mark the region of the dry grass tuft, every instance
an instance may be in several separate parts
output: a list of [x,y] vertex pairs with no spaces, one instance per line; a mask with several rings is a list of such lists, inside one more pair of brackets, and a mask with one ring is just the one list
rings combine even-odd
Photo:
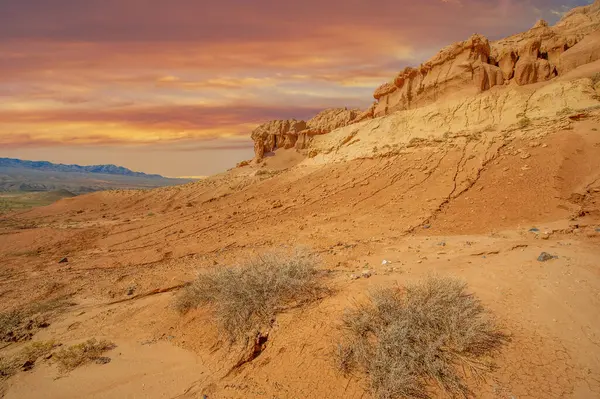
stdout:
[[39,358],[49,355],[55,346],[54,341],[49,341],[47,342],[33,342],[15,354],[11,356],[0,357],[0,380],[6,379],[17,373],[20,370],[26,370],[31,369]]
[[467,293],[467,283],[452,278],[430,277],[420,283],[409,285],[402,289],[380,289],[371,293],[369,303],[346,312],[343,319],[344,340],[337,347],[336,356],[338,368],[346,374],[356,369],[366,372],[370,379],[371,388],[378,398],[429,398],[432,384],[454,396],[468,397],[472,395],[464,379],[466,375],[480,379],[493,369],[491,358],[509,338],[501,331],[476,297]]
[[0,313],[0,342],[17,342],[30,340],[38,330],[49,326],[51,320],[72,304],[64,298],[59,298],[42,302],[37,302],[25,307],[16,310]]
[[293,255],[270,253],[258,257],[241,266],[215,268],[199,276],[197,280],[184,289],[177,298],[175,306],[182,313],[202,305],[212,305],[219,324],[233,342],[254,334],[271,325],[273,319],[277,313],[292,306],[299,306],[315,300],[327,291],[319,280],[316,267],[318,263],[316,257],[298,249]]
[[68,372],[78,367],[96,360],[100,359],[104,353],[115,348],[116,344],[105,340],[97,341],[94,337],[82,343],[60,350],[53,354],[53,359],[58,363],[59,369],[64,372]]

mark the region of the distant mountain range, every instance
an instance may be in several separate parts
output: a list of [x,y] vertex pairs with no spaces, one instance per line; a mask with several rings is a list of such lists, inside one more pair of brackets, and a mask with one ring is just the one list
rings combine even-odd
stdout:
[[168,178],[155,174],[147,174],[133,171],[124,167],[113,165],[95,165],[89,166],[56,164],[45,161],[31,161],[9,158],[0,158],[0,191],[7,192],[48,192],[60,190],[67,190],[73,193],[78,194],[96,191],[114,189],[144,189],[185,184],[196,179],[186,179]]
[[45,161],[32,161],[9,158],[0,158],[0,167],[5,167],[24,168],[38,170],[57,172],[95,173],[114,175],[151,178],[164,178],[163,176],[156,174],[147,174],[140,172],[135,172],[129,169],[123,167],[110,164],[102,165],[83,166],[74,164],[69,165],[65,164],[57,164]]

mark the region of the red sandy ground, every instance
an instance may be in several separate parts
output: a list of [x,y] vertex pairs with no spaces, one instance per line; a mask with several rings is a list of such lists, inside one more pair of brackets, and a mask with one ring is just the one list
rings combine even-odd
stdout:
[[[361,375],[345,377],[337,373],[331,357],[343,308],[362,300],[370,287],[410,282],[432,272],[463,278],[512,335],[512,340],[498,359],[498,370],[486,381],[472,385],[479,398],[600,398],[600,139],[597,118],[575,123],[572,130],[553,133],[537,143],[515,141],[492,143],[486,148],[464,139],[420,146],[385,157],[315,167],[295,166],[302,158],[291,151],[268,159],[266,167],[244,167],[190,185],[147,191],[103,192],[61,201],[53,205],[3,217],[0,221],[0,311],[48,297],[70,294],[77,305],[35,336],[36,340],[54,339],[66,344],[93,337],[107,338],[117,343],[110,364],[86,366],[58,379],[55,367],[45,363],[9,379],[5,398],[113,398],[118,397],[197,398],[368,398],[367,383]],[[251,362],[235,369],[241,351],[221,340],[207,310],[200,309],[181,317],[172,307],[174,294],[202,268],[236,263],[258,252],[304,245],[320,255],[334,293],[316,304],[279,315],[263,353]],[[543,250],[559,258],[543,263],[535,260]],[[353,280],[348,277],[367,268],[374,276]],[[524,160],[513,150],[524,148],[532,156]],[[57,263],[65,255],[69,263]]]

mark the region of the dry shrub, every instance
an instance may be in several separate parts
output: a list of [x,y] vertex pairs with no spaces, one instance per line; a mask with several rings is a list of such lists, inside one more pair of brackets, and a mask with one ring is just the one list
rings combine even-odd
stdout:
[[531,125],[531,120],[527,117],[526,116],[519,119],[518,124],[519,127],[521,128],[525,128]]
[[60,314],[68,307],[74,305],[64,298],[59,298],[41,302],[36,302],[22,308],[2,313],[0,313],[0,342],[17,342],[29,340],[40,328],[44,328],[49,326],[51,320]]
[[467,374],[478,379],[493,369],[491,357],[509,337],[498,329],[490,314],[486,311],[478,299],[466,291],[466,283],[452,278],[430,277],[419,283],[406,286],[403,291],[397,288],[377,290],[371,293],[369,303],[346,311],[343,320],[344,339],[337,347],[336,357],[338,368],[347,374],[357,369],[368,374],[371,388],[378,398],[430,398],[431,384],[436,385],[450,395],[468,397],[472,395],[464,379]]
[[10,356],[0,357],[0,380],[5,379],[15,374],[22,369],[27,370],[33,367],[36,361],[40,358],[50,354],[55,346],[54,341],[48,341],[46,342],[34,342],[28,345],[20,351]]
[[94,337],[82,343],[60,350],[53,354],[53,359],[58,363],[59,369],[64,372],[68,372],[78,367],[101,358],[104,353],[115,348],[116,344],[105,340],[97,341]]
[[294,254],[270,253],[257,257],[240,266],[215,268],[205,273],[200,274],[197,280],[185,288],[177,298],[175,306],[182,313],[199,306],[212,305],[216,317],[220,326],[233,342],[255,333],[269,326],[277,313],[292,306],[299,306],[317,299],[326,291],[318,277],[316,257],[301,250],[296,250]]

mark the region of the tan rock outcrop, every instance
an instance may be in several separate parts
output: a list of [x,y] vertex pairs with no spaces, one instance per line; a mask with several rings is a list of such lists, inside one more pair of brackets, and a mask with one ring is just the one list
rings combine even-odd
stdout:
[[377,103],[378,102],[374,102],[368,109],[357,116],[353,123],[357,123],[362,121],[364,120],[371,119],[374,117],[374,113]]
[[486,90],[498,84],[503,84],[504,78],[501,70],[496,66],[488,64],[490,52],[490,44],[487,38],[477,34],[463,42],[456,43],[443,49],[434,57],[417,68],[406,68],[396,76],[393,82],[382,85],[374,92],[374,98],[379,101],[374,110],[374,117],[385,115],[400,110],[415,108],[436,101],[450,93],[466,89],[475,93],[482,90]]
[[[515,76],[517,83],[522,84],[534,83],[552,78],[552,74],[548,75],[548,68],[551,70],[559,64],[561,55],[591,33],[600,28],[600,1],[596,0],[592,5],[576,8],[568,13],[554,26],[549,26],[546,21],[540,20],[528,31],[491,43],[491,62],[495,60],[503,71],[505,79],[512,79],[511,69],[516,72],[517,64],[524,58],[529,58],[527,62],[521,62],[519,69],[525,76]],[[549,62],[536,62],[530,58],[545,60]],[[535,75],[538,80],[532,83],[531,79]]]
[[474,70],[473,80],[477,88],[481,91],[485,91],[490,89],[491,87],[504,84],[504,78],[502,70],[499,67],[485,63],[476,66]]
[[505,80],[509,80],[513,78],[515,66],[519,57],[516,52],[511,50],[502,55],[498,61],[498,65],[502,72]]
[[[491,43],[484,37],[477,34],[465,41],[453,44],[443,49],[432,58],[417,68],[406,68],[391,81],[382,85],[375,90],[374,97],[377,101],[371,117],[378,117],[398,111],[412,109],[427,105],[452,95],[474,95],[513,80],[519,85],[526,85],[549,80],[558,75],[557,65],[561,62],[562,54],[600,27],[600,0],[596,0],[594,4],[577,8],[565,15],[561,21],[551,28],[545,20],[540,20],[528,31]],[[589,40],[589,45],[579,47],[584,54],[573,52],[563,62],[565,70],[597,59],[596,40]],[[369,114],[359,116],[361,121],[368,118]]]
[[330,108],[319,113],[308,121],[307,122],[307,129],[299,133],[295,148],[299,150],[307,149],[313,137],[319,135],[328,133],[336,129],[355,123],[357,118],[361,113],[361,111],[357,109],[337,108]]
[[349,125],[354,121],[361,112],[361,111],[357,109],[335,108],[326,109],[307,121],[307,128],[314,132],[320,132],[320,134],[325,134],[335,129]]
[[554,77],[557,76],[556,69],[548,60],[531,58],[525,58],[518,61],[515,67],[514,78],[517,84],[522,85],[526,85],[549,80]]
[[398,111],[410,110],[462,98],[474,98],[495,87],[513,83],[522,86],[547,81],[587,63],[600,59],[600,0],[596,0],[593,4],[575,9],[568,13],[555,25],[551,27],[545,20],[540,20],[528,31],[490,43],[488,39],[476,33],[467,40],[447,46],[426,62],[415,68],[407,67],[391,80],[377,88],[374,93],[375,103],[365,111],[342,109],[327,109],[306,122],[293,120],[287,121],[273,121],[258,127],[251,135],[255,143],[255,154],[257,159],[263,158],[264,154],[278,148],[306,149],[316,137],[350,125],[391,114]]
[[[536,85],[520,86],[516,84],[504,87],[500,90],[490,90],[475,96],[451,98],[446,101],[433,103],[416,109],[396,112],[386,117],[363,121],[314,138],[309,150],[316,154],[314,158],[303,161],[307,165],[326,164],[336,162],[345,162],[350,159],[367,158],[402,152],[402,147],[410,148],[413,143],[428,142],[435,153],[438,143],[446,141],[450,137],[468,137],[477,136],[486,137],[492,142],[508,133],[533,137],[564,129],[570,124],[560,113],[569,108],[573,114],[594,112],[597,119],[600,115],[597,110],[600,105],[600,100],[589,76],[594,74],[595,68],[590,68],[584,75],[573,79],[562,80],[558,79]],[[527,118],[529,125],[526,129],[520,128],[523,118]],[[594,116],[590,114],[589,119],[593,120]]]
[[524,85],[545,81],[557,76],[556,68],[546,59],[540,58],[541,40],[536,38],[525,43],[518,53],[520,57],[518,61],[516,62],[514,70],[514,78],[517,84]]
[[588,35],[573,47],[561,54],[557,68],[560,74],[564,74],[580,66],[596,61],[600,59],[600,29],[595,32]]
[[278,148],[292,148],[296,143],[295,138],[299,132],[306,129],[306,121],[290,120],[276,120],[268,122],[259,126],[252,132],[251,137],[254,142],[255,159],[261,159],[264,155],[264,153],[273,151]]
[[335,129],[346,126],[354,121],[361,111],[357,109],[335,108],[331,108],[321,112],[308,121],[288,120],[277,120],[268,122],[257,127],[252,133],[251,137],[255,144],[254,148],[255,154],[255,158],[259,160],[264,157],[264,153],[273,151],[278,148],[291,149],[291,148],[302,149],[306,148],[314,136],[328,133]]

